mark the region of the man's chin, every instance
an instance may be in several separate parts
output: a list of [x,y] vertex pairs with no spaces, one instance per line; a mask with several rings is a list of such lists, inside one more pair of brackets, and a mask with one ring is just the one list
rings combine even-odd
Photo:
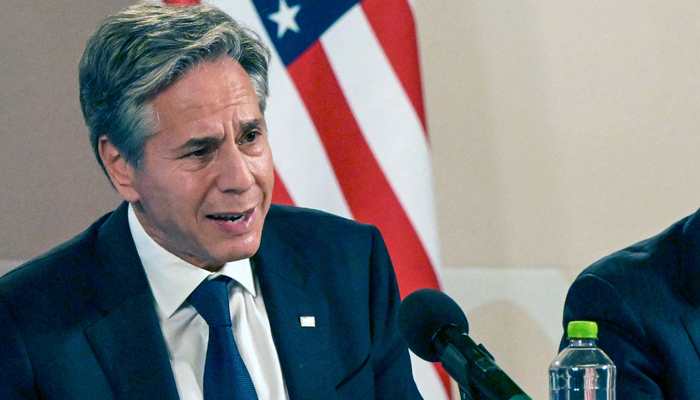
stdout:
[[256,247],[245,249],[238,249],[235,251],[223,251],[215,253],[211,253],[204,259],[200,258],[196,259],[189,257],[183,259],[199,268],[207,270],[207,271],[216,272],[226,263],[238,261],[250,258],[256,253],[259,246],[254,246]]
[[247,246],[244,248],[235,249],[234,251],[230,251],[222,252],[221,257],[217,259],[224,261],[222,263],[237,261],[250,258],[256,253],[259,247],[259,242],[255,246]]
[[205,243],[201,243],[200,250],[201,258],[194,265],[207,270],[213,271],[217,270],[227,263],[246,259],[251,257],[259,250],[261,235],[252,232],[244,237],[238,237],[234,239],[222,240],[214,242]]

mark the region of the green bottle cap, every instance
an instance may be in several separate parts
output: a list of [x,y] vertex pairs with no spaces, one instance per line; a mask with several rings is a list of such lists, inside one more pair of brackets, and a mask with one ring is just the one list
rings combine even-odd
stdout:
[[598,334],[598,330],[597,323],[592,321],[571,321],[568,325],[567,333],[569,338],[576,339],[597,339]]

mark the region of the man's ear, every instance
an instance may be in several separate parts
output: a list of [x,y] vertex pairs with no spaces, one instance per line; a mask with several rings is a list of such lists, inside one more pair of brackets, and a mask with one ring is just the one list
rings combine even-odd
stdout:
[[98,140],[98,149],[100,157],[112,183],[121,196],[128,202],[135,202],[139,199],[139,195],[134,185],[134,182],[137,171],[126,160],[120,152],[110,141],[106,135],[102,135]]

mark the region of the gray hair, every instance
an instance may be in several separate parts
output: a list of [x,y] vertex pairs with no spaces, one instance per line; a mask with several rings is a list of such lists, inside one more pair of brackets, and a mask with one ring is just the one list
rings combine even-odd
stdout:
[[185,7],[151,3],[132,6],[107,18],[88,39],[79,67],[80,99],[84,118],[88,127],[93,150],[102,170],[107,173],[98,152],[99,139],[103,134],[117,148],[128,163],[138,170],[142,168],[143,151],[147,140],[155,131],[152,102],[155,97],[190,69],[203,61],[215,61],[222,57],[230,57],[238,62],[249,75],[258,100],[260,111],[264,113],[268,91],[267,77],[270,52],[256,33],[242,26],[221,10],[209,5]]

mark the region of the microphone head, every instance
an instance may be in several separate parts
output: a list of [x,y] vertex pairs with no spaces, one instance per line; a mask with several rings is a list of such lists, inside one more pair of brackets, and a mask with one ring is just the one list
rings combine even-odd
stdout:
[[467,334],[469,329],[467,318],[457,303],[447,295],[439,291],[431,289],[420,289],[406,296],[399,306],[397,319],[399,330],[411,350],[422,359],[432,362],[440,361],[440,355],[433,345],[433,338],[440,329],[447,325],[459,325]]

